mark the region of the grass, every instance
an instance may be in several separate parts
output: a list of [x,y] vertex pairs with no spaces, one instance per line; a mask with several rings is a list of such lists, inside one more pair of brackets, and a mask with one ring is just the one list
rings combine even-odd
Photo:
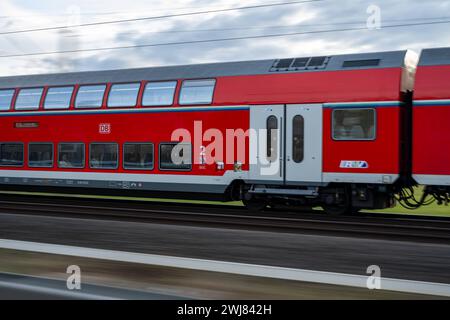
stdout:
[[215,201],[195,200],[178,199],[156,198],[130,197],[115,196],[93,195],[71,194],[48,193],[40,192],[33,192],[11,191],[0,191],[0,194],[22,195],[41,196],[67,197],[71,198],[94,199],[101,199],[122,200],[126,200],[148,202],[157,202],[178,203],[201,204],[226,205],[243,206],[242,201],[226,202]]
[[[76,198],[93,199],[129,200],[135,201],[152,202],[182,203],[197,204],[206,204],[234,206],[243,206],[242,201],[226,202],[195,200],[175,199],[153,198],[127,197],[114,196],[92,195],[70,194],[60,194],[33,192],[0,191],[0,194],[32,195],[41,196],[70,197]],[[419,215],[426,216],[433,216],[450,217],[450,206],[442,205],[438,205],[435,201],[430,205],[421,207],[417,209],[413,210],[403,208],[402,206],[398,204],[393,208],[389,208],[382,210],[363,210],[363,212],[391,214]],[[419,199],[422,192],[422,188],[416,188],[415,191],[416,198]],[[313,209],[321,210],[320,206]]]

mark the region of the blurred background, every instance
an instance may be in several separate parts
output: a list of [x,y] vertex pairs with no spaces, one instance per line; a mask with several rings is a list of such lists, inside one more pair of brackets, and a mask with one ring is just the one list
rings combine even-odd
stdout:
[[[106,1],[53,1],[5,0],[0,2],[0,74],[5,75],[94,70],[196,63],[319,55],[404,49],[412,49],[419,52],[421,48],[450,45],[450,15],[450,1],[431,0],[379,1],[363,0],[321,1],[219,0],[214,2],[203,0],[181,1],[143,0],[125,1],[112,0]],[[56,51],[68,53],[51,54]]]

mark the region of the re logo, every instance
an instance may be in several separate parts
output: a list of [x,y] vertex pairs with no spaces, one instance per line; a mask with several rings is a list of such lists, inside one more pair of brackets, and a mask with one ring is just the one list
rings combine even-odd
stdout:
[[107,123],[101,123],[103,124],[99,124],[99,133],[102,134],[110,134],[111,132],[111,124]]

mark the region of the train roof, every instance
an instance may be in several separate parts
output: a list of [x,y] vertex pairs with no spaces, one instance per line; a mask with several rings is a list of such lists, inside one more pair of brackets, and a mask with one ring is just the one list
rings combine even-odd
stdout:
[[450,65],[450,47],[445,47],[447,48],[442,48],[424,49],[421,54],[419,62],[419,66],[423,66],[446,65]]
[[110,82],[130,82],[143,80],[154,81],[196,78],[207,78],[227,76],[254,75],[281,73],[303,73],[329,71],[364,69],[373,69],[403,67],[406,53],[408,51],[392,51],[384,52],[310,57],[232,62],[189,65],[127,69],[103,71],[74,72],[70,73],[47,74],[0,77],[0,88],[5,88],[49,86],[80,84],[90,84]]

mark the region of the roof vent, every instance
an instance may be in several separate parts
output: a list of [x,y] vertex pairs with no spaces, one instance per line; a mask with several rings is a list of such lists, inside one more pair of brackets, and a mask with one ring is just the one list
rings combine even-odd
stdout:
[[374,67],[379,65],[380,63],[380,59],[369,59],[365,60],[354,60],[344,61],[342,67],[345,68],[367,67]]
[[326,57],[315,57],[311,58],[307,66],[310,67],[320,67],[324,65],[326,61]]
[[293,63],[292,66],[294,68],[305,68],[307,64],[310,59],[311,58],[296,58]]
[[289,58],[291,59],[281,59],[276,62],[274,66],[276,68],[281,69],[285,69],[289,68],[294,60],[295,59]]
[[329,61],[329,57],[324,56],[322,57],[307,57],[291,59],[282,59],[276,60],[270,70],[271,72],[286,71],[297,71],[306,70],[304,71],[313,70],[324,69]]

